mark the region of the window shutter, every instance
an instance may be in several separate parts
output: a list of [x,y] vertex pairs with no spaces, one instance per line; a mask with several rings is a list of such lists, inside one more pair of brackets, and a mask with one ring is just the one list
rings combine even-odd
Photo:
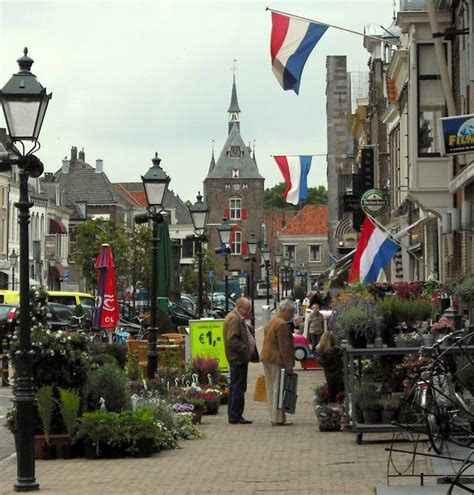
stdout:
[[229,219],[230,217],[230,209],[228,208],[224,210],[224,217],[225,217]]
[[230,242],[231,244],[235,242],[235,234],[237,227],[237,225],[233,225],[232,228]]
[[242,244],[242,255],[247,255],[248,247],[247,248],[247,244],[248,243],[244,242]]
[[242,208],[241,211],[241,216],[242,220],[246,220],[247,218],[247,210],[246,208]]

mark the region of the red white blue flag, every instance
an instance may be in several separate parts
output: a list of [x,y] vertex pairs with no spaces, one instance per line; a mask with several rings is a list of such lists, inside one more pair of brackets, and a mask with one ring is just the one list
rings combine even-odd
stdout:
[[349,276],[349,283],[355,283],[360,282],[366,284],[377,281],[380,270],[386,268],[390,262],[393,256],[400,248],[398,244],[389,238],[387,234],[375,226],[369,217],[366,217],[363,224],[360,237]]
[[272,65],[272,69],[278,81],[284,90],[294,90],[298,95],[302,72],[307,59],[314,47],[321,38],[329,26],[322,24],[318,24],[301,19],[272,12],[271,53]]
[[286,188],[283,196],[287,202],[296,205],[301,201],[305,200],[307,196],[307,178],[311,165],[312,156],[273,156],[276,162],[286,183]]

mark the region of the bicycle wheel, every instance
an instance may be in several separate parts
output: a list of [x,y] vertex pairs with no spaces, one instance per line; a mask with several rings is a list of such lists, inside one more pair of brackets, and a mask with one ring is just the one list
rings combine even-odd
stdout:
[[450,429],[451,433],[450,438],[453,442],[461,446],[466,447],[470,446],[473,442],[472,427],[472,415],[468,410],[467,406],[461,397],[456,391],[455,396],[456,405],[449,410],[451,424]]
[[434,399],[431,389],[427,389],[423,392],[427,395],[423,399],[422,405],[424,408],[426,413],[425,418],[425,423],[426,431],[431,448],[438,454],[442,453],[444,449],[447,425],[445,416],[446,412],[439,407]]

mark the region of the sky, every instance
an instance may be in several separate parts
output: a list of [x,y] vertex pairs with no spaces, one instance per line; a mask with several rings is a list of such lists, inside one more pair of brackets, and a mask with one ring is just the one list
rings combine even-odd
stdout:
[[[213,142],[217,160],[226,139],[234,60],[241,124],[241,135],[246,143],[255,143],[257,164],[268,188],[282,181],[272,154],[324,154],[326,150],[326,56],[346,54],[348,71],[366,71],[369,54],[363,46],[363,37],[332,28],[328,29],[309,57],[303,73],[299,95],[281,88],[272,72],[269,48],[272,18],[266,7],[361,32],[367,24],[390,26],[393,13],[393,0],[294,0],[290,2],[213,0],[43,1],[0,0],[0,83],[2,87],[18,69],[16,62],[26,45],[35,62],[31,70],[52,95],[39,140],[42,146],[38,154],[48,172],[57,171],[73,146],[84,150],[87,163],[94,166],[97,158],[103,159],[105,173],[112,182],[138,182],[151,165],[151,159],[157,151],[162,167],[171,178],[170,188],[184,200],[194,201],[208,170]],[[327,185],[325,156],[315,156],[308,178],[308,186]],[[6,127],[1,114],[0,127]]]

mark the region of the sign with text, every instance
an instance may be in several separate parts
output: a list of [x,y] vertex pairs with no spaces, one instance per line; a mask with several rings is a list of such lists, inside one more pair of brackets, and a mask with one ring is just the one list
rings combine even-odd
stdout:
[[469,115],[459,116],[453,117],[441,118],[441,141],[443,149],[443,154],[448,155],[468,153],[474,153],[474,114]]
[[224,320],[191,320],[189,324],[191,348],[191,358],[202,357],[206,358],[217,359],[219,364],[219,370],[222,372],[229,372],[229,364],[226,357],[224,343]]

